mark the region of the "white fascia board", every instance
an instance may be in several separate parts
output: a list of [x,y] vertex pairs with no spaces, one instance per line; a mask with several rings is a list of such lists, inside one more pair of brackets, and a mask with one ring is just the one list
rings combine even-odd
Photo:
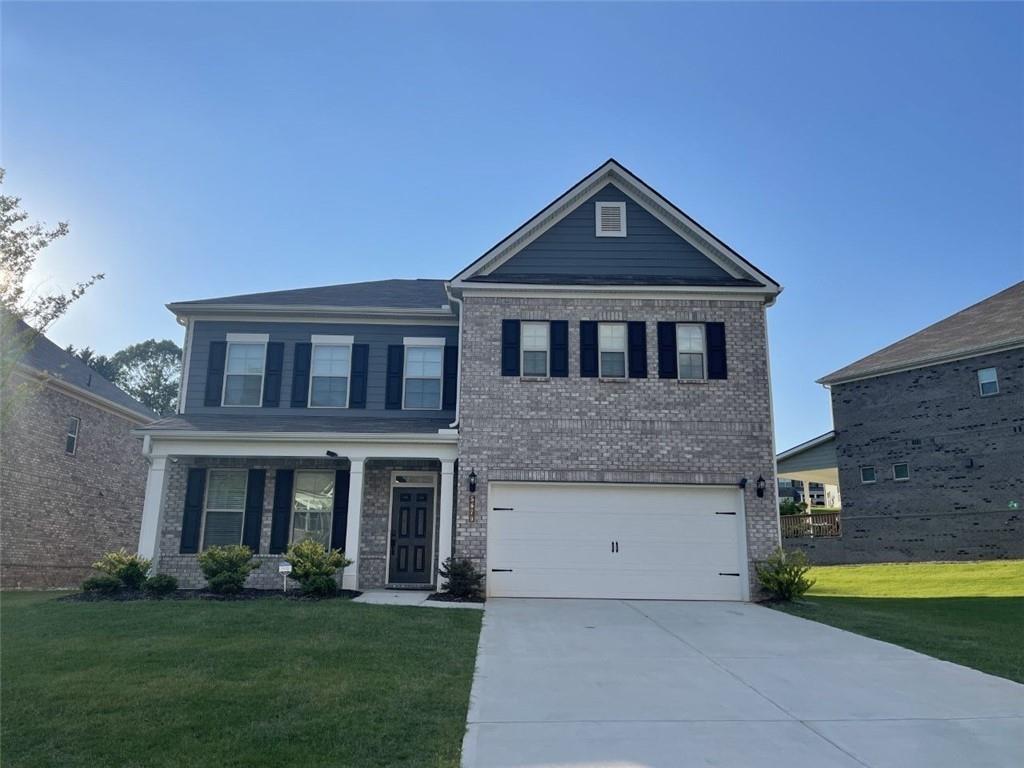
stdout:
[[457,435],[425,434],[382,434],[308,433],[241,433],[189,432],[133,430],[132,434],[138,436],[148,435],[150,439],[150,455],[154,457],[166,457],[186,455],[236,457],[325,457],[327,449],[337,453],[340,458],[357,459],[380,458],[424,458],[455,460],[458,452]]
[[445,346],[446,342],[445,338],[441,337],[403,337],[403,345],[407,347],[441,347]]
[[356,318],[369,322],[405,322],[409,320],[424,319],[454,322],[455,316],[450,306],[440,306],[436,308],[421,308],[341,307],[330,305],[278,305],[256,304],[224,304],[214,305],[199,303],[177,302],[166,304],[166,308],[179,318],[192,317],[199,319],[221,319],[236,316],[252,320],[254,316],[275,320],[310,317],[331,318],[331,322],[338,322],[337,318]]

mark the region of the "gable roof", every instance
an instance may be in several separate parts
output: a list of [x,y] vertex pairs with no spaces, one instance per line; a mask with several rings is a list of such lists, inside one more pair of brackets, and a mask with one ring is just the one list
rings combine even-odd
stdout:
[[143,421],[148,422],[158,419],[159,415],[129,395],[95,371],[75,356],[62,349],[19,319],[15,319],[13,326],[13,335],[36,334],[35,338],[18,362],[21,367],[27,368],[56,382],[68,385],[73,391],[102,400],[118,409],[131,411]]
[[[774,295],[782,291],[779,283],[756,267],[614,159],[609,159],[460,272],[452,280],[452,288],[467,288],[481,283],[583,285],[684,285],[714,290],[729,289]],[[716,276],[700,275],[689,277],[681,275],[671,279],[639,275],[625,275],[613,281],[590,274],[552,276],[548,274],[504,274],[498,269],[588,201],[610,183],[721,269],[722,273]]]
[[294,310],[355,310],[417,312],[451,315],[444,280],[434,279],[390,279],[238,295],[173,303],[166,305],[174,314],[182,315],[200,312],[217,312],[245,310],[264,310],[272,308],[286,308]]
[[818,380],[823,385],[830,385],[943,363],[1024,346],[1024,280],[986,299],[836,371]]

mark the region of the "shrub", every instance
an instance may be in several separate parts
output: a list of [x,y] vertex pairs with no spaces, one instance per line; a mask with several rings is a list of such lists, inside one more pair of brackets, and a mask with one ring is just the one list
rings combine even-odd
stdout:
[[177,589],[178,583],[176,578],[167,574],[157,574],[148,578],[143,584],[142,589],[149,595],[155,597],[163,597],[173,592]]
[[335,580],[335,573],[351,564],[342,551],[327,549],[320,543],[312,539],[307,539],[290,547],[284,559],[293,566],[289,578],[299,582],[302,594],[321,597],[333,595],[337,590],[337,584]]
[[793,515],[802,514],[807,508],[807,504],[803,502],[798,502],[792,498],[785,498],[780,500],[779,505],[779,509],[780,515]]
[[786,551],[779,547],[768,559],[756,566],[757,578],[762,587],[778,600],[788,601],[801,596],[815,583],[806,576],[811,566],[805,554],[800,551]]
[[206,578],[211,591],[220,594],[235,594],[241,591],[250,572],[260,567],[260,562],[253,562],[253,552],[249,547],[242,545],[229,545],[227,546],[213,546],[199,554],[198,560],[201,571]]
[[93,564],[94,569],[118,579],[122,585],[130,589],[139,590],[145,581],[151,565],[151,561],[121,548],[120,550],[109,552],[103,555],[100,560]]
[[101,573],[92,576],[83,581],[81,587],[84,592],[94,592],[107,595],[114,594],[120,591],[123,586],[121,580],[114,576],[106,573]]
[[479,572],[469,559],[455,559],[450,557],[444,561],[439,571],[440,575],[446,580],[443,589],[453,596],[459,598],[477,598],[482,594],[482,588],[483,574]]

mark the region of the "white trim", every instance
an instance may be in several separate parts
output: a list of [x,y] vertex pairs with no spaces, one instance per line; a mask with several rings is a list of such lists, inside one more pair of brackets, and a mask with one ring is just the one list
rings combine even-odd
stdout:
[[[676,340],[676,351],[677,379],[683,381],[704,381],[708,380],[708,362],[706,332],[707,332],[707,323],[691,322],[677,322],[675,326]],[[682,376],[682,368],[680,364],[680,355],[685,354],[692,354],[692,352],[681,350],[679,344],[679,329],[682,327],[694,327],[699,329],[701,341],[702,372],[702,376],[698,379]]]
[[271,456],[282,458],[323,458],[326,450],[331,450],[353,461],[375,458],[418,459],[456,459],[458,454],[458,434],[410,435],[376,435],[289,433],[216,433],[172,435],[133,431],[134,436],[146,435],[150,436],[150,456],[171,457],[183,455],[228,458],[233,457],[264,458]]
[[[222,380],[222,398],[221,407],[242,407],[247,408],[262,407],[265,379],[266,358],[269,335],[265,334],[228,334],[225,352],[224,374]],[[226,404],[227,382],[227,376],[232,375],[250,376],[256,374],[229,374],[229,370],[231,347],[235,344],[253,345],[262,344],[263,350],[260,377],[260,394],[256,404]],[[262,341],[256,338],[248,339],[239,337],[263,337]]]
[[839,371],[820,378],[815,382],[826,387],[915,370],[926,367],[970,359],[990,354],[1024,348],[1024,338],[1000,342],[984,347],[979,347],[974,349],[948,353],[906,362],[894,367],[884,367],[847,377],[833,378]]
[[[629,346],[628,333],[628,323],[625,321],[598,321],[598,345],[598,378],[604,380],[612,380],[617,381],[629,379],[629,359],[628,350]],[[608,326],[621,326],[623,330],[623,348],[621,352],[623,356],[624,367],[622,376],[614,376],[606,375],[603,370],[603,353],[601,341],[601,328]],[[609,353],[618,353],[620,350],[608,350]]]
[[337,478],[337,469],[295,468],[293,476],[291,500],[289,515],[288,533],[286,549],[294,543],[293,539],[294,525],[295,503],[297,488],[297,476],[302,473],[307,473],[331,475],[333,479],[334,485],[331,498],[332,508],[328,514],[329,524],[327,535],[327,548],[329,551],[331,541],[333,534],[333,510],[335,495],[337,491],[336,476]]
[[403,345],[407,347],[444,347],[446,344],[446,339],[442,337],[403,337]]
[[[138,553],[144,558],[152,560],[158,555],[160,533],[162,526],[162,512],[165,489],[167,457],[148,457],[149,463],[146,482],[143,510],[139,536]],[[149,446],[144,444],[143,454],[147,455]]]
[[179,390],[177,406],[177,413],[182,415],[185,411],[185,400],[187,396],[189,374],[192,349],[192,341],[194,330],[194,320],[188,319],[185,324],[185,336],[182,349],[182,369],[180,375]]
[[[241,521],[238,544],[242,544],[245,531],[245,509],[248,490],[248,470],[244,468],[234,468],[208,467],[206,472],[200,529],[199,553],[205,552],[206,536],[205,528],[207,516],[208,494],[211,485],[210,481],[212,472],[235,473],[243,473],[245,477],[245,485],[242,496]],[[216,511],[232,512],[235,510],[217,509]]]
[[263,343],[265,344],[269,342],[269,334],[265,333],[226,333],[226,342],[249,343]]
[[[861,484],[872,484],[877,482],[877,469],[872,465],[866,465],[858,467]],[[873,479],[869,480],[864,480],[864,469],[871,469]]]
[[[892,477],[895,482],[905,482],[909,481],[910,477],[910,471],[909,462],[897,462],[892,464]],[[907,469],[907,476],[902,478],[896,476],[896,466],[905,466]]]
[[352,562],[345,569],[342,576],[342,584],[345,589],[358,590],[359,582],[359,562],[361,519],[364,482],[364,457],[353,457],[349,454],[350,463],[349,470],[349,484],[345,547],[345,557]]
[[442,584],[442,578],[438,571],[445,561],[452,555],[454,487],[454,460],[441,460],[440,481],[440,488],[438,500],[438,518],[436,535],[437,541],[437,569],[434,574],[435,589],[440,591]]
[[[403,348],[402,391],[402,410],[415,411],[443,411],[444,387],[444,362],[443,343],[439,345],[433,343],[425,344],[410,344],[406,343]],[[441,372],[438,377],[408,376],[408,354],[411,348],[418,348],[441,349]],[[435,379],[439,382],[437,408],[425,407],[408,407],[406,400],[408,380],[426,381]],[[439,339],[419,339],[423,341],[435,342]],[[407,336],[406,341],[411,340]],[[443,342],[444,338],[439,340]]]
[[[627,236],[626,223],[626,202],[609,202],[595,201],[595,235],[598,237],[614,237],[623,238]],[[617,209],[619,212],[621,229],[616,231],[605,231],[601,229],[602,211],[604,208]]]
[[[65,455],[74,456],[77,454],[77,446],[81,428],[81,417],[72,415],[67,417],[65,432]],[[74,419],[75,428],[73,433],[67,429],[67,423]],[[73,440],[72,448],[71,452],[67,450],[67,442],[69,438]]]
[[[307,408],[347,409],[350,407],[352,378],[351,374],[353,351],[353,336],[312,335],[311,339],[309,383],[307,393]],[[349,351],[348,360],[348,369],[345,377],[329,376],[315,376],[314,372],[316,348],[319,347],[347,347]],[[343,405],[314,405],[312,399],[314,378],[346,378],[346,397]]]
[[[390,577],[391,547],[390,547],[393,512],[394,489],[398,487],[417,488],[431,488],[433,492],[434,512],[433,510],[434,526],[430,540],[430,550],[429,557],[425,562],[427,566],[428,580],[422,583],[426,585],[434,584],[438,588],[434,576],[434,562],[435,548],[434,541],[438,533],[439,519],[439,512],[438,473],[427,470],[416,470],[412,471],[392,470],[390,474],[389,490],[388,521],[385,542],[385,584],[392,584]],[[405,484],[396,483],[397,475],[408,475],[415,476],[422,479]],[[429,483],[421,481],[425,478],[430,479]]]
[[[520,320],[520,378],[550,378],[551,348],[550,334],[551,326],[551,321],[535,320]],[[545,346],[543,350],[537,349],[526,350],[524,329],[527,324],[540,325],[545,326]],[[545,353],[545,372],[542,374],[526,374],[525,369],[525,356],[527,352],[539,352],[542,351]]]
[[311,343],[315,345],[319,344],[323,345],[346,346],[344,345],[352,346],[354,343],[354,335],[348,335],[312,334],[311,337]]
[[449,305],[432,308],[340,307],[329,305],[208,304],[187,302],[168,303],[164,306],[179,318],[188,317],[197,320],[221,320],[228,316],[234,316],[252,321],[291,322],[323,322],[336,323],[342,318],[351,323],[378,323],[400,325],[419,324],[456,325],[455,317]]
[[272,308],[263,308],[261,312],[249,311],[234,311],[222,313],[198,313],[178,316],[179,320],[185,318],[199,322],[218,322],[234,320],[256,323],[292,324],[299,323],[338,325],[376,325],[397,326],[456,327],[459,321],[451,314],[425,317],[379,316],[349,315],[342,313],[325,314],[321,315],[291,313],[287,307],[277,311]]

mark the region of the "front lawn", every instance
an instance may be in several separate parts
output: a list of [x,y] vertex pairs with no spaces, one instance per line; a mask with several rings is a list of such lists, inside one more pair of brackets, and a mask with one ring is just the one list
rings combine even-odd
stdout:
[[1024,560],[961,563],[926,563],[815,567],[809,574],[818,581],[801,602],[775,606],[789,613],[916,650],[926,654],[1024,683],[1024,644],[1019,640],[1024,621]]
[[307,603],[302,601],[73,603],[56,602],[54,593],[4,593],[0,597],[0,682],[3,704],[0,732],[3,766],[276,766],[458,766],[481,618],[479,611],[361,605],[342,600]]

